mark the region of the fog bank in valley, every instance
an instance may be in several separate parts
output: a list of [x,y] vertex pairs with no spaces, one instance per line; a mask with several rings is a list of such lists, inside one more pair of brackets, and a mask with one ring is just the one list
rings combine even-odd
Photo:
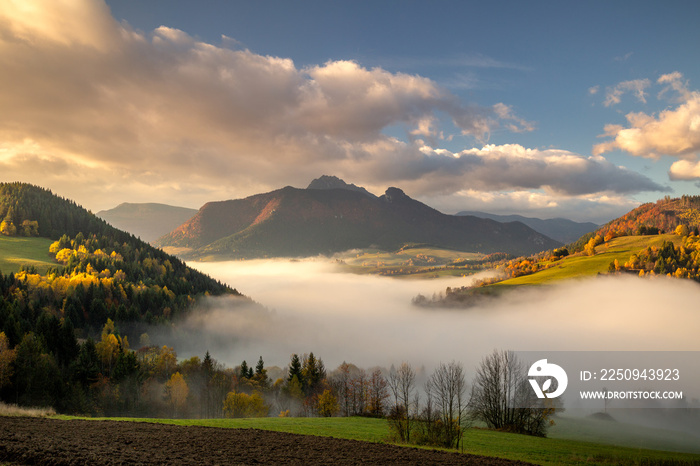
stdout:
[[292,353],[313,353],[323,358],[330,370],[345,361],[367,368],[378,365],[386,367],[404,361],[430,369],[440,362],[461,361],[469,374],[483,357],[495,349],[564,351],[569,350],[700,350],[700,341],[696,338],[700,320],[695,304],[700,301],[700,284],[663,278],[603,277],[508,293],[501,299],[471,309],[425,309],[412,306],[411,299],[419,293],[429,296],[450,286],[465,286],[472,278],[448,278],[429,280],[403,279],[340,273],[334,264],[321,259],[301,261],[264,260],[189,264],[236,288],[263,306],[249,306],[228,298],[211,298],[182,325],[200,336],[178,344],[179,356],[201,355],[207,350],[231,368],[243,360],[254,361],[261,355],[267,364],[285,367]]

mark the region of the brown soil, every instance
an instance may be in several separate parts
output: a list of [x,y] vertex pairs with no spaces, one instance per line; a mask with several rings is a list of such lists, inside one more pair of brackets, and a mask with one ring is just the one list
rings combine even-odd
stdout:
[[20,417],[0,417],[0,464],[74,465],[79,464],[223,464],[231,465],[247,464],[392,464],[413,465],[438,464],[453,465],[462,464],[509,465],[526,463],[479,456],[409,448],[390,445],[249,429],[233,429],[179,426],[134,422],[63,420]]

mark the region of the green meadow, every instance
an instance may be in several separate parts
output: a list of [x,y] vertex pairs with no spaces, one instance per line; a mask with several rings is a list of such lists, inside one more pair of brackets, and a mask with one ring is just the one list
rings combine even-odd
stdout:
[[34,266],[42,274],[46,272],[48,268],[58,265],[49,257],[49,247],[52,243],[52,240],[46,238],[28,237],[16,237],[0,236],[0,270],[3,274],[16,273],[22,265]]
[[491,286],[495,288],[528,285],[540,285],[567,279],[591,277],[608,271],[609,264],[617,259],[620,264],[627,262],[631,255],[643,250],[650,246],[660,247],[664,241],[672,241],[677,245],[681,243],[682,238],[673,234],[645,236],[628,236],[615,238],[596,247],[596,253],[593,257],[579,254],[568,256],[554,263],[552,267],[533,274],[518,277],[502,281]]
[[[464,453],[469,453],[524,461],[544,465],[645,465],[666,464],[683,465],[700,464],[700,454],[687,453],[641,448],[639,444],[646,444],[651,447],[689,449],[700,452],[697,439],[685,434],[626,425],[608,421],[583,420],[562,418],[557,420],[557,425],[552,428],[548,439],[476,428],[469,429],[464,438]],[[387,420],[360,417],[342,418],[300,418],[286,417],[279,418],[181,420],[175,419],[93,418],[96,423],[100,420],[113,420],[137,422],[149,422],[187,426],[191,425],[226,428],[251,428],[309,435],[315,435],[372,442],[392,443]],[[570,436],[593,436],[597,441],[571,440]],[[75,417],[57,416],[62,419],[76,419]],[[601,430],[599,423],[609,423]],[[620,445],[610,444],[616,442]]]

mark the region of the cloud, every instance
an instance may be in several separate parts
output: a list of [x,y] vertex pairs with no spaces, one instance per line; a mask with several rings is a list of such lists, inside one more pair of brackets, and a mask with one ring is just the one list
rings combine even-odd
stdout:
[[[368,172],[371,160],[400,152],[404,148],[382,132],[388,127],[404,126],[407,134],[438,137],[444,124],[455,125],[459,134],[485,142],[493,130],[503,126],[514,131],[528,131],[533,126],[502,103],[492,107],[469,105],[427,77],[366,68],[355,62],[338,60],[299,69],[291,59],[255,54],[225,37],[221,46],[201,42],[185,32],[164,25],[146,35],[114,20],[103,1],[78,0],[71,2],[11,2],[0,13],[0,87],[13,91],[0,94],[0,107],[10,110],[0,114],[0,140],[19,146],[31,138],[43,152],[34,154],[61,164],[79,164],[83,170],[91,170],[98,187],[105,180],[150,173],[155,184],[177,179],[194,191],[204,188],[202,182],[249,188],[261,183],[269,187],[292,182],[303,183],[323,172],[334,172],[337,166],[349,172]],[[383,153],[367,152],[364,146],[384,149]],[[35,174],[37,184],[52,180]],[[482,66],[495,66],[499,63],[480,60]]]
[[449,196],[427,196],[425,200],[429,205],[434,206],[446,213],[455,213],[466,210],[473,211],[480,211],[503,215],[518,214],[528,217],[543,218],[565,218],[581,222],[589,221],[599,224],[603,224],[628,212],[639,205],[639,202],[625,196],[609,194],[597,194],[573,196],[562,196],[540,191],[519,190],[490,192],[479,191],[471,189],[466,189]]
[[691,181],[700,180],[700,162],[691,160],[678,160],[672,164],[669,170],[669,179],[676,181]]
[[606,107],[618,104],[621,102],[622,95],[628,92],[633,93],[637,100],[643,103],[646,103],[646,94],[644,90],[649,87],[651,83],[648,79],[639,79],[635,80],[625,81],[620,83],[614,87],[606,89],[606,98],[603,103]]
[[378,164],[376,173],[387,176],[384,172],[393,171],[395,178],[407,180],[405,184],[421,194],[452,193],[466,188],[481,191],[543,189],[556,194],[568,196],[601,193],[629,194],[644,191],[666,191],[667,189],[643,175],[615,165],[601,157],[585,157],[565,150],[551,149],[529,149],[517,144],[487,145],[479,149],[470,149],[455,153],[426,146],[421,147],[419,153],[412,152],[408,146],[401,160],[385,160],[386,166]]
[[[695,158],[700,150],[700,91],[689,91],[681,73],[676,72],[660,76],[657,83],[666,85],[660,93],[659,97],[671,96],[671,100],[680,104],[675,108],[664,110],[656,116],[643,113],[630,113],[626,115],[628,127],[613,124],[605,126],[605,136],[614,139],[594,146],[593,153],[597,155],[617,149],[623,150],[635,156],[654,158],[666,155],[688,158]],[[693,163],[678,161],[671,170],[672,179],[689,179]]]

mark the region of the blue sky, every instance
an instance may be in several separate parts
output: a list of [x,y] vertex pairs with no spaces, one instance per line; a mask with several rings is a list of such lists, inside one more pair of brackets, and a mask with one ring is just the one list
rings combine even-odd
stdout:
[[287,2],[76,0],[69,2],[12,2],[0,8],[0,59],[3,108],[18,109],[0,116],[0,181],[22,180],[45,186],[96,211],[125,202],[160,202],[197,207],[208,201],[245,196],[289,185],[302,187],[321,174],[334,174],[379,194],[389,186],[401,187],[410,195],[446,212],[474,210],[604,222],[641,203],[669,195],[700,194],[700,75],[699,2],[469,2],[465,1]]

